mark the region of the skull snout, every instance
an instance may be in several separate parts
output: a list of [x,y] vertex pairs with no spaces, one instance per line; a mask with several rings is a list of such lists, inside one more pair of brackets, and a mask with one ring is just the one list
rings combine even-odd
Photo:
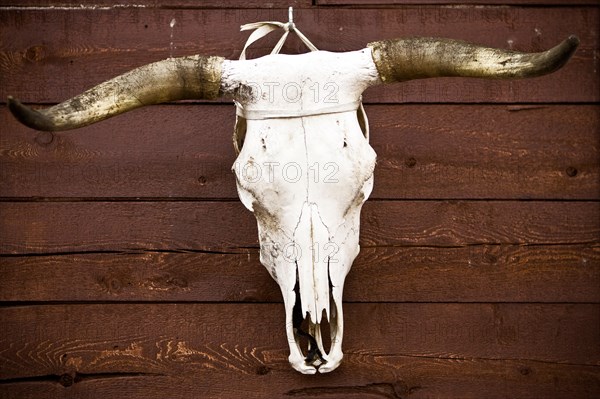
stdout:
[[[339,366],[342,358],[341,344],[343,327],[343,321],[341,317],[341,303],[337,304],[333,297],[333,287],[327,292],[331,297],[331,308],[327,314],[324,310],[320,322],[315,322],[308,313],[302,313],[302,306],[298,283],[294,291],[295,302],[293,306],[292,317],[292,324],[286,326],[288,331],[288,337],[294,337],[290,342],[290,362],[295,369],[305,374],[324,373],[332,371]],[[286,305],[286,311],[290,308]]]

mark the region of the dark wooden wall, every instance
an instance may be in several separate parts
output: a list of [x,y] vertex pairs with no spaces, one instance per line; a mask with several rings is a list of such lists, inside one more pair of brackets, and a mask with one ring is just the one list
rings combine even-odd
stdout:
[[[255,1],[133,0],[0,0],[0,398],[280,398],[600,398],[600,8],[595,0],[461,0],[288,0]],[[372,40],[415,35],[449,37],[525,51],[545,50],[571,34],[578,34],[582,44],[569,65],[549,77],[510,82],[452,79],[418,81],[367,90],[365,100],[378,160],[375,191],[362,212],[361,252],[349,276],[345,293],[345,361],[330,375],[302,376],[288,366],[283,307],[278,288],[258,261],[256,222],[237,199],[231,167],[235,156],[230,141],[235,111],[229,101],[156,105],[69,133],[40,133],[19,125],[7,111],[5,100],[10,93],[30,104],[48,106],[137,66],[168,57],[202,53],[237,58],[248,34],[239,32],[239,24],[265,20],[286,20],[288,4],[295,5],[297,26],[321,49],[339,51],[359,49]],[[252,56],[266,53],[277,37],[258,42]],[[284,52],[305,51],[297,40],[289,40]]]

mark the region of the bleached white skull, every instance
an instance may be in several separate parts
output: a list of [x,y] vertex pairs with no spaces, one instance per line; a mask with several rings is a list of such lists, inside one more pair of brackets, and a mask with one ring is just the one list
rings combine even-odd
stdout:
[[[256,60],[223,63],[223,86],[238,102],[238,127],[235,144],[241,151],[234,165],[240,199],[257,217],[260,243],[260,260],[280,286],[286,309],[286,332],[291,351],[289,359],[293,367],[302,373],[316,373],[315,365],[321,364],[319,372],[328,372],[338,366],[342,358],[343,317],[342,296],[345,278],[359,250],[360,209],[372,190],[376,154],[369,144],[365,118],[360,124],[357,113],[364,117],[359,102],[361,94],[368,86],[377,82],[378,76],[369,49],[346,53],[312,52],[298,56],[286,55],[273,55]],[[331,348],[328,354],[322,344],[321,323],[328,321],[331,333]],[[305,357],[300,346],[301,335],[309,339],[309,356]],[[303,318],[307,319],[307,333],[301,325]]]
[[[84,126],[141,106],[182,99],[211,99],[223,94],[232,96],[237,102],[237,119],[234,145],[239,154],[234,166],[239,196],[244,205],[255,214],[258,224],[261,262],[280,286],[286,310],[286,332],[290,349],[289,361],[295,369],[306,374],[330,372],[340,365],[342,358],[343,318],[342,299],[345,278],[359,250],[360,208],[371,192],[376,155],[368,142],[368,125],[360,100],[362,92],[371,85],[440,76],[464,76],[490,78],[515,78],[536,76],[552,72],[565,64],[578,45],[578,39],[573,36],[544,53],[527,54],[487,48],[448,39],[416,38],[376,42],[361,50],[341,53],[318,51],[297,55],[272,54],[258,59],[229,61],[218,57],[195,56],[169,59],[141,67],[101,84],[70,100],[45,110],[32,110],[11,97],[8,101],[10,109],[21,122],[39,130],[65,130]],[[324,348],[321,327],[326,324],[329,328],[331,345],[328,351]],[[295,30],[293,24],[285,24],[286,32]]]

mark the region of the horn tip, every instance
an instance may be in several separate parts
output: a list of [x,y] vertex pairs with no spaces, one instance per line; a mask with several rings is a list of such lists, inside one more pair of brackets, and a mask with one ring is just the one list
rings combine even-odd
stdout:
[[7,98],[7,104],[10,111],[17,120],[28,127],[38,130],[51,131],[57,130],[55,125],[51,121],[50,119],[38,111],[34,110],[29,107],[24,105],[17,99],[9,95]]
[[576,47],[580,44],[580,39],[575,35],[570,35],[567,39],[567,41],[571,46]]
[[580,39],[575,35],[571,35],[561,43],[555,47],[555,51],[552,49],[548,51],[549,55],[552,54],[553,62],[551,62],[552,66],[548,69],[547,73],[553,72],[558,69],[564,66],[574,54],[580,43]]
[[12,111],[17,105],[15,104],[20,104],[20,102],[12,96],[10,95],[8,95],[7,100],[7,104],[9,108]]
[[562,42],[559,46],[563,48],[566,54],[567,53],[572,54],[576,50],[580,43],[580,39],[575,35],[570,35],[569,37]]

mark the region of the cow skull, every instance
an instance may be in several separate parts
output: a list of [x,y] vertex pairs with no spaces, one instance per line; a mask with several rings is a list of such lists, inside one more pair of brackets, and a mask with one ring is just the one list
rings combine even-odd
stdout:
[[[345,278],[359,250],[359,227],[361,206],[371,193],[376,154],[369,144],[367,120],[360,102],[362,91],[373,85],[442,76],[461,76],[485,78],[520,78],[538,76],[555,71],[565,64],[577,47],[578,39],[573,36],[546,52],[530,54],[488,48],[450,39],[420,38],[390,40],[371,43],[363,50],[339,53],[319,51],[296,55],[273,54],[252,60],[225,60],[220,57],[194,56],[168,59],[143,66],[99,85],[69,100],[44,110],[33,110],[9,96],[8,106],[18,120],[34,129],[54,131],[78,128],[142,106],[183,99],[213,99],[221,95],[230,95],[236,100],[238,111],[234,143],[238,156],[233,168],[241,201],[257,217],[260,245],[260,260],[281,288],[286,311],[286,332],[290,350],[289,361],[294,368],[304,374],[325,373],[338,367],[342,359],[343,318],[342,295]],[[329,323],[331,349],[325,351],[321,327]]]

